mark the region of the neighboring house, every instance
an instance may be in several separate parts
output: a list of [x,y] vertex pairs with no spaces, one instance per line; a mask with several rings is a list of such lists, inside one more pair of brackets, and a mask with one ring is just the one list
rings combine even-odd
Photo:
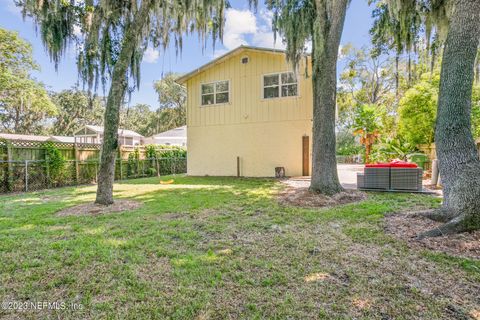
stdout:
[[187,142],[187,126],[180,126],[182,127],[175,128],[152,136],[145,139],[145,144],[167,145],[178,146],[186,146]]
[[49,139],[49,141],[57,142],[68,143],[74,143],[75,138],[74,137],[66,136],[50,136]]
[[48,136],[34,135],[12,134],[0,133],[0,139],[10,140],[23,141],[27,141],[44,142],[48,141],[57,142],[70,143],[74,143],[74,137],[64,136],[52,136],[54,135]]
[[285,167],[286,176],[309,175],[310,171],[312,120],[312,94],[310,58],[308,58],[308,73],[305,69],[305,58],[300,64],[296,74],[286,60],[285,51],[242,46],[177,79],[178,83],[186,85],[188,94],[187,103],[187,117],[188,175],[235,176],[238,169],[240,176],[249,176],[270,177],[275,175],[275,167]]
[[32,135],[16,134],[0,133],[0,139],[10,140],[23,141],[41,142],[45,142],[49,140],[50,136],[36,135]]
[[[103,136],[104,128],[100,126],[90,125],[85,125],[83,128],[74,133],[75,142],[80,143],[90,143],[101,144],[103,141]],[[130,146],[141,145],[143,144],[144,137],[136,132],[130,130],[122,129],[118,130],[119,141],[120,145]]]

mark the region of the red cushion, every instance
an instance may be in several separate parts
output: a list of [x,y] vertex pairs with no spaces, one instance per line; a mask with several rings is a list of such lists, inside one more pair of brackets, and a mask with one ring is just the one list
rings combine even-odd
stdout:
[[374,164],[366,164],[366,167],[372,167],[381,168],[379,167],[386,168],[391,167],[391,164],[389,163],[378,163]]
[[403,161],[398,160],[395,160],[391,161],[391,167],[404,168],[416,168],[419,166],[415,163],[411,163]]
[[390,167],[397,168],[416,168],[419,166],[415,163],[411,163],[403,161],[397,160],[393,160],[389,163],[384,163],[370,164],[366,164],[366,167],[386,168]]
[[392,162],[391,167],[400,168],[417,168],[418,166],[417,164],[413,163],[393,163]]

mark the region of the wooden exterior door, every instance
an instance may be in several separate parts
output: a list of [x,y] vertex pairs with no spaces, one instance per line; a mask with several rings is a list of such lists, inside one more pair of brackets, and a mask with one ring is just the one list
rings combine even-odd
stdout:
[[310,160],[309,153],[309,136],[305,135],[302,138],[302,175],[305,176],[309,176],[309,158]]

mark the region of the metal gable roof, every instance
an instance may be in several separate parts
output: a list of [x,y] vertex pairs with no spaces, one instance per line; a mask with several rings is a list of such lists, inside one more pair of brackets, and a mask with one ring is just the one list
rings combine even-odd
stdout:
[[180,84],[184,84],[188,80],[198,74],[214,66],[218,63],[223,61],[227,59],[231,56],[240,52],[250,50],[256,51],[267,52],[275,54],[285,54],[286,51],[282,49],[277,49],[258,47],[252,46],[242,45],[238,47],[205,64],[190,72],[176,79],[175,81]]
[[[131,130],[123,129],[118,129],[118,134],[122,136],[133,137],[143,137],[143,136],[136,132]],[[98,133],[102,133],[104,132],[104,128],[102,126],[90,125],[85,125],[86,128]]]
[[47,141],[50,137],[51,136],[34,135],[14,134],[4,133],[0,133],[0,139],[13,140],[33,141],[38,141],[43,142]]
[[153,135],[151,138],[186,138],[187,134],[187,126],[182,126],[170,130]]

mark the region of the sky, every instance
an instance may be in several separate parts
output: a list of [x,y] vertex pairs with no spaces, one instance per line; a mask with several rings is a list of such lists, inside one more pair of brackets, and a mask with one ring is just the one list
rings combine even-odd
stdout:
[[[184,38],[183,50],[178,57],[173,46],[169,47],[166,51],[149,48],[145,52],[141,68],[141,81],[139,90],[135,90],[131,96],[130,105],[145,103],[156,109],[158,105],[158,97],[153,87],[153,83],[169,72],[186,73],[235,48],[242,44],[273,48],[284,48],[279,38],[275,44],[271,27],[271,13],[260,5],[255,15],[249,10],[248,1],[244,0],[234,0],[230,2],[232,6],[226,13],[225,29],[223,43],[217,43],[214,51],[210,42],[202,52],[203,43],[194,35]],[[19,10],[14,4],[12,0],[0,0],[0,27],[18,32],[20,36],[32,44],[34,59],[40,66],[42,70],[32,73],[34,77],[45,84],[48,90],[58,91],[71,88],[78,82],[76,63],[74,49],[68,50],[56,71],[46,52],[39,36],[31,19],[23,20]],[[366,0],[353,0],[348,10],[344,30],[342,36],[341,44],[351,43],[357,47],[367,46],[370,40],[368,32],[372,24],[371,10]],[[102,89],[99,87],[99,94],[103,95]],[[341,60],[338,68],[342,67]]]

